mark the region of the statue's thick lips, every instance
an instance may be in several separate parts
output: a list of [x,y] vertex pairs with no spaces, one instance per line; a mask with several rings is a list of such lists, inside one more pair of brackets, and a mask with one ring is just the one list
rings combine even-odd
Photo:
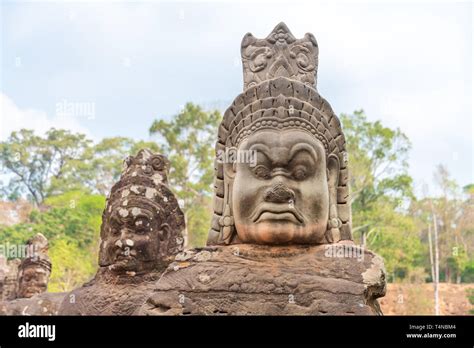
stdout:
[[283,221],[285,220],[301,224],[303,223],[303,218],[297,210],[293,208],[272,206],[273,207],[263,207],[256,212],[253,216],[252,222],[257,223],[263,221],[267,221],[271,220],[278,221],[278,220]]
[[130,254],[126,254],[122,252],[119,252],[115,257],[115,258],[117,261],[126,260],[130,260],[135,258],[135,256]]

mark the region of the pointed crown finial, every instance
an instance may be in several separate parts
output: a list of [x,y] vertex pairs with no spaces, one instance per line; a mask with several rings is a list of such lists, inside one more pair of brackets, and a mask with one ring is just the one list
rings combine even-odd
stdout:
[[316,84],[318,61],[318,46],[315,38],[312,34],[308,33],[301,39],[296,39],[285,24],[281,21],[265,39],[257,39],[251,33],[247,33],[242,40],[241,49],[241,53],[243,65],[244,83],[244,90],[261,82],[267,80],[281,76],[300,81],[311,87],[316,88]]

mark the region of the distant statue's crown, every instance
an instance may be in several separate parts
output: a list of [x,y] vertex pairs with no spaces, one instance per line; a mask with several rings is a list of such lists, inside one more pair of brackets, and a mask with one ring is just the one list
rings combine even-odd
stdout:
[[312,34],[308,33],[301,39],[296,39],[282,21],[273,30],[267,38],[263,39],[257,39],[250,33],[246,34],[242,40],[241,49],[241,53],[243,65],[244,83],[244,90],[266,80],[272,79],[281,76],[300,81],[311,87],[316,88],[316,84],[318,61],[318,46],[315,38]]

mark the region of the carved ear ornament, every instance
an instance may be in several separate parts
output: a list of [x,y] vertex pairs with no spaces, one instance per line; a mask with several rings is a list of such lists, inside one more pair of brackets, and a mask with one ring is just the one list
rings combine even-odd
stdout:
[[224,215],[219,219],[219,224],[222,228],[222,240],[227,244],[229,244],[232,236],[233,229],[234,223],[234,219],[230,212],[230,207],[228,203],[227,203],[224,211]]
[[335,205],[336,204],[331,204],[330,208],[328,224],[328,228],[326,234],[326,238],[328,242],[333,243],[338,242],[341,238],[340,230],[338,229],[342,226],[342,222],[341,220],[337,215],[337,209]]

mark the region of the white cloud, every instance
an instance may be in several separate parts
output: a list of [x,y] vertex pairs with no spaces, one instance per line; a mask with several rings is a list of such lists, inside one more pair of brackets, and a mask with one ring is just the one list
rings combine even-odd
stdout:
[[53,127],[57,129],[66,129],[75,132],[79,132],[91,137],[90,132],[78,122],[77,117],[71,116],[62,116],[60,115],[48,116],[46,112],[31,108],[23,109],[14,103],[14,101],[4,94],[0,92],[0,141],[6,140],[12,131],[17,131],[23,128],[29,129],[33,129],[38,135],[43,134],[48,130]]

